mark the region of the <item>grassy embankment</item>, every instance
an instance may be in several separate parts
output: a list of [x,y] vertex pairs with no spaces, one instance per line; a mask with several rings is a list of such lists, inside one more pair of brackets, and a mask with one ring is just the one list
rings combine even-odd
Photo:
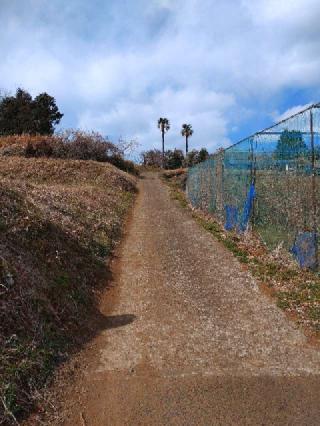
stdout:
[[120,237],[123,220],[132,203],[136,189],[134,178],[109,164],[89,161],[42,159],[0,156],[0,424],[15,423],[15,418],[21,419],[35,408],[41,409],[38,400],[39,389],[48,383],[55,366],[97,332],[99,314],[97,304],[99,289],[105,288],[110,274],[106,261]]
[[243,265],[247,269],[254,275],[261,286],[263,291],[275,298],[278,306],[282,309],[301,326],[312,341],[320,342],[320,278],[319,273],[300,269],[291,256],[284,249],[282,253],[277,250],[270,252],[255,233],[250,233],[240,236],[233,232],[227,232],[221,223],[211,216],[198,209],[194,209],[187,200],[185,192],[186,172],[181,169],[176,173],[172,171],[163,173],[164,181],[169,185],[172,198],[177,200],[183,208],[189,209],[194,219],[205,229],[209,232],[229,250],[234,254]]

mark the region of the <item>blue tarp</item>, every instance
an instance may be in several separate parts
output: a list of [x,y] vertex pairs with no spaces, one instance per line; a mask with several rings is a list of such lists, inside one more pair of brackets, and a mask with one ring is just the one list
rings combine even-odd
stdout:
[[299,263],[301,268],[306,268],[313,269],[317,267],[317,258],[316,254],[317,240],[317,235],[313,232],[302,232],[296,237],[294,245],[291,250],[297,259]]
[[255,187],[253,183],[250,186],[247,196],[246,202],[245,203],[241,220],[239,226],[239,230],[243,232],[247,229],[248,223],[250,218],[253,205],[253,203],[255,195]]
[[230,231],[236,228],[238,224],[238,208],[235,206],[229,205],[225,205],[226,217],[225,229],[228,231]]
[[253,205],[253,201],[255,196],[255,188],[253,182],[250,186],[244,206],[242,213],[240,221],[238,217],[239,216],[237,207],[232,205],[225,205],[226,217],[225,229],[229,231],[236,229],[240,232],[244,232],[247,228],[248,224],[251,214]]

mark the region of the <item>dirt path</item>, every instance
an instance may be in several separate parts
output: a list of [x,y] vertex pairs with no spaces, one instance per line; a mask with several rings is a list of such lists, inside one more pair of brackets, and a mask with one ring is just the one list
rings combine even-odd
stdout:
[[120,270],[115,279],[113,294],[106,295],[106,300],[112,296],[115,302],[111,310],[108,301],[102,304],[102,313],[107,316],[105,328],[82,354],[80,362],[80,375],[67,395],[63,425],[120,425],[320,425],[320,352],[306,344],[305,337],[268,298],[260,293],[254,281],[229,252],[196,224],[187,212],[170,199],[168,190],[154,174],[149,174],[140,183],[140,192],[127,237],[122,248]]

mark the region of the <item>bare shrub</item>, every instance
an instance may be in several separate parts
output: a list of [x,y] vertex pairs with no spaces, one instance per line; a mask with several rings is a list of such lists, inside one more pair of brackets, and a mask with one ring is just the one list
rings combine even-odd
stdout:
[[42,135],[32,136],[28,135],[14,136],[0,138],[0,155],[16,155],[30,157],[38,157],[84,160],[91,160],[101,162],[109,162],[124,171],[137,175],[139,174],[138,169],[132,161],[124,160],[124,148],[127,149],[132,145],[124,146],[122,139],[119,147],[97,132],[87,132],[70,129],[52,136],[40,136]]
[[[70,130],[63,133],[58,136],[61,140],[66,150],[65,154],[67,158],[86,160],[92,160],[104,162],[108,161],[109,158],[116,155],[120,155],[120,151],[117,146],[96,132],[92,132],[88,133],[83,131],[75,130]],[[61,156],[65,153],[61,153]]]

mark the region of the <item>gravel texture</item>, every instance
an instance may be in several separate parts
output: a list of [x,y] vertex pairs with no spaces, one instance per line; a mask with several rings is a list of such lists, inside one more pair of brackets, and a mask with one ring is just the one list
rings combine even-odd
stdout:
[[148,173],[140,182],[140,192],[119,258],[115,264],[113,288],[103,298],[101,311],[105,318],[104,328],[91,344],[82,353],[79,360],[79,372],[66,394],[66,401],[63,406],[63,425],[268,425],[318,425],[320,421],[320,351],[309,345],[305,336],[266,295],[262,294],[254,280],[227,250],[193,220],[189,212],[170,199],[169,191],[155,173]]

